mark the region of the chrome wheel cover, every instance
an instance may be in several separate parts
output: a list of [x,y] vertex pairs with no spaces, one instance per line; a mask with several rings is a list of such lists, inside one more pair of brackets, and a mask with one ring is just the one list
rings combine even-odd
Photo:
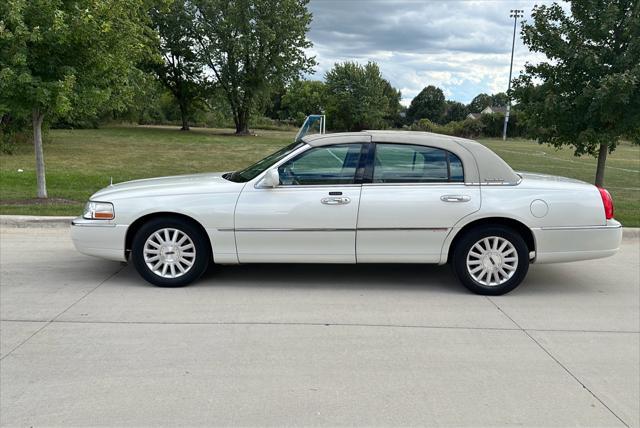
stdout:
[[511,242],[504,238],[496,236],[490,236],[477,241],[471,248],[467,254],[466,263],[467,270],[471,277],[478,283],[482,285],[491,287],[501,285],[508,281],[516,272],[518,265],[518,255],[515,247]]
[[195,245],[189,236],[179,229],[171,228],[164,228],[155,232],[148,237],[144,245],[143,252],[144,261],[149,269],[155,274],[161,277],[170,279],[179,277],[187,273],[193,266],[195,261],[196,253]]

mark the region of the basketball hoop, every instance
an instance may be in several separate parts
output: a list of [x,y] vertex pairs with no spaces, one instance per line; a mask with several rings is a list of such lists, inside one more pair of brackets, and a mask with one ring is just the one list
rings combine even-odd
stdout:
[[306,117],[304,122],[300,128],[294,140],[296,142],[300,141],[305,135],[309,134],[312,130],[317,128],[319,134],[326,134],[325,115],[310,115]]

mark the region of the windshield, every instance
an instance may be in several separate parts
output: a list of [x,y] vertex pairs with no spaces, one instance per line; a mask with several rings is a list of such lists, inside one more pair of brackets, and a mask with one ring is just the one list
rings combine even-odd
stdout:
[[296,142],[284,147],[250,166],[244,169],[225,175],[224,178],[234,182],[246,182],[254,178],[271,166],[304,144],[300,142]]

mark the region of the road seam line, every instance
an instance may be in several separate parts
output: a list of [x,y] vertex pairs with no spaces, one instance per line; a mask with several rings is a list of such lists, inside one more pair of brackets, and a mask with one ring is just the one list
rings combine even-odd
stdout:
[[[519,331],[524,329],[517,326],[512,328],[508,327],[479,327],[457,326],[420,325],[412,324],[379,324],[345,323],[307,322],[279,322],[257,321],[118,321],[96,320],[75,320],[71,319],[63,320],[43,320],[21,319],[0,319],[0,322],[33,323],[107,324],[129,324],[152,325],[266,325],[282,326],[287,325],[310,326],[375,327],[395,328],[440,329],[472,330],[503,331]],[[616,330],[579,330],[557,329],[526,329],[526,331],[535,332],[583,333],[624,334],[640,334],[640,331]]]
[[[317,322],[269,322],[249,321],[245,322],[237,321],[205,322],[189,321],[112,321],[56,320],[52,320],[48,323],[91,324],[110,324],[165,325],[241,325],[280,326],[326,326],[349,327],[372,327],[395,328],[434,329],[473,330],[504,331],[519,331],[520,329],[513,327],[476,327],[454,326],[418,325],[388,324],[339,323]],[[0,321],[9,322],[46,322],[48,321],[26,320],[12,320],[6,319]]]
[[51,320],[45,321],[39,321],[41,322],[45,322],[45,324],[24,340],[17,345],[6,354],[0,357],[0,361],[4,360],[8,356],[21,347],[40,332],[53,323],[60,322],[56,320],[65,313],[71,308],[78,303],[88,296],[106,282],[115,276],[123,270],[127,266],[122,266],[103,280],[96,286],[83,295],[62,311],[55,316]]
[[559,366],[587,391],[592,396],[599,402],[614,416],[625,426],[629,428],[629,425],[601,399],[561,362],[525,329],[523,328],[510,316],[496,303],[488,296],[485,297],[501,312],[508,318],[526,335],[544,352]]

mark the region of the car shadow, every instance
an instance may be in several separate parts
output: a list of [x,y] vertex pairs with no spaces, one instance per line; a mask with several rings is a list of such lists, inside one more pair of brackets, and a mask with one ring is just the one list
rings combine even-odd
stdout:
[[251,264],[238,266],[212,266],[195,285],[221,285],[237,287],[267,287],[290,288],[367,289],[427,290],[452,293],[466,293],[465,289],[457,282],[448,266],[417,264],[361,264],[357,265],[347,264]]
[[[249,264],[245,265],[212,265],[199,280],[188,286],[189,288],[218,286],[241,287],[267,287],[285,289],[333,289],[419,291],[432,292],[444,294],[471,294],[457,280],[448,265],[441,266],[430,264]],[[561,265],[532,265],[526,278],[518,288],[504,296],[551,295],[574,295],[606,292],[606,287],[602,286],[595,280],[580,273],[569,264]],[[150,285],[139,276],[131,264],[117,274],[118,278],[134,286],[146,287]]]

